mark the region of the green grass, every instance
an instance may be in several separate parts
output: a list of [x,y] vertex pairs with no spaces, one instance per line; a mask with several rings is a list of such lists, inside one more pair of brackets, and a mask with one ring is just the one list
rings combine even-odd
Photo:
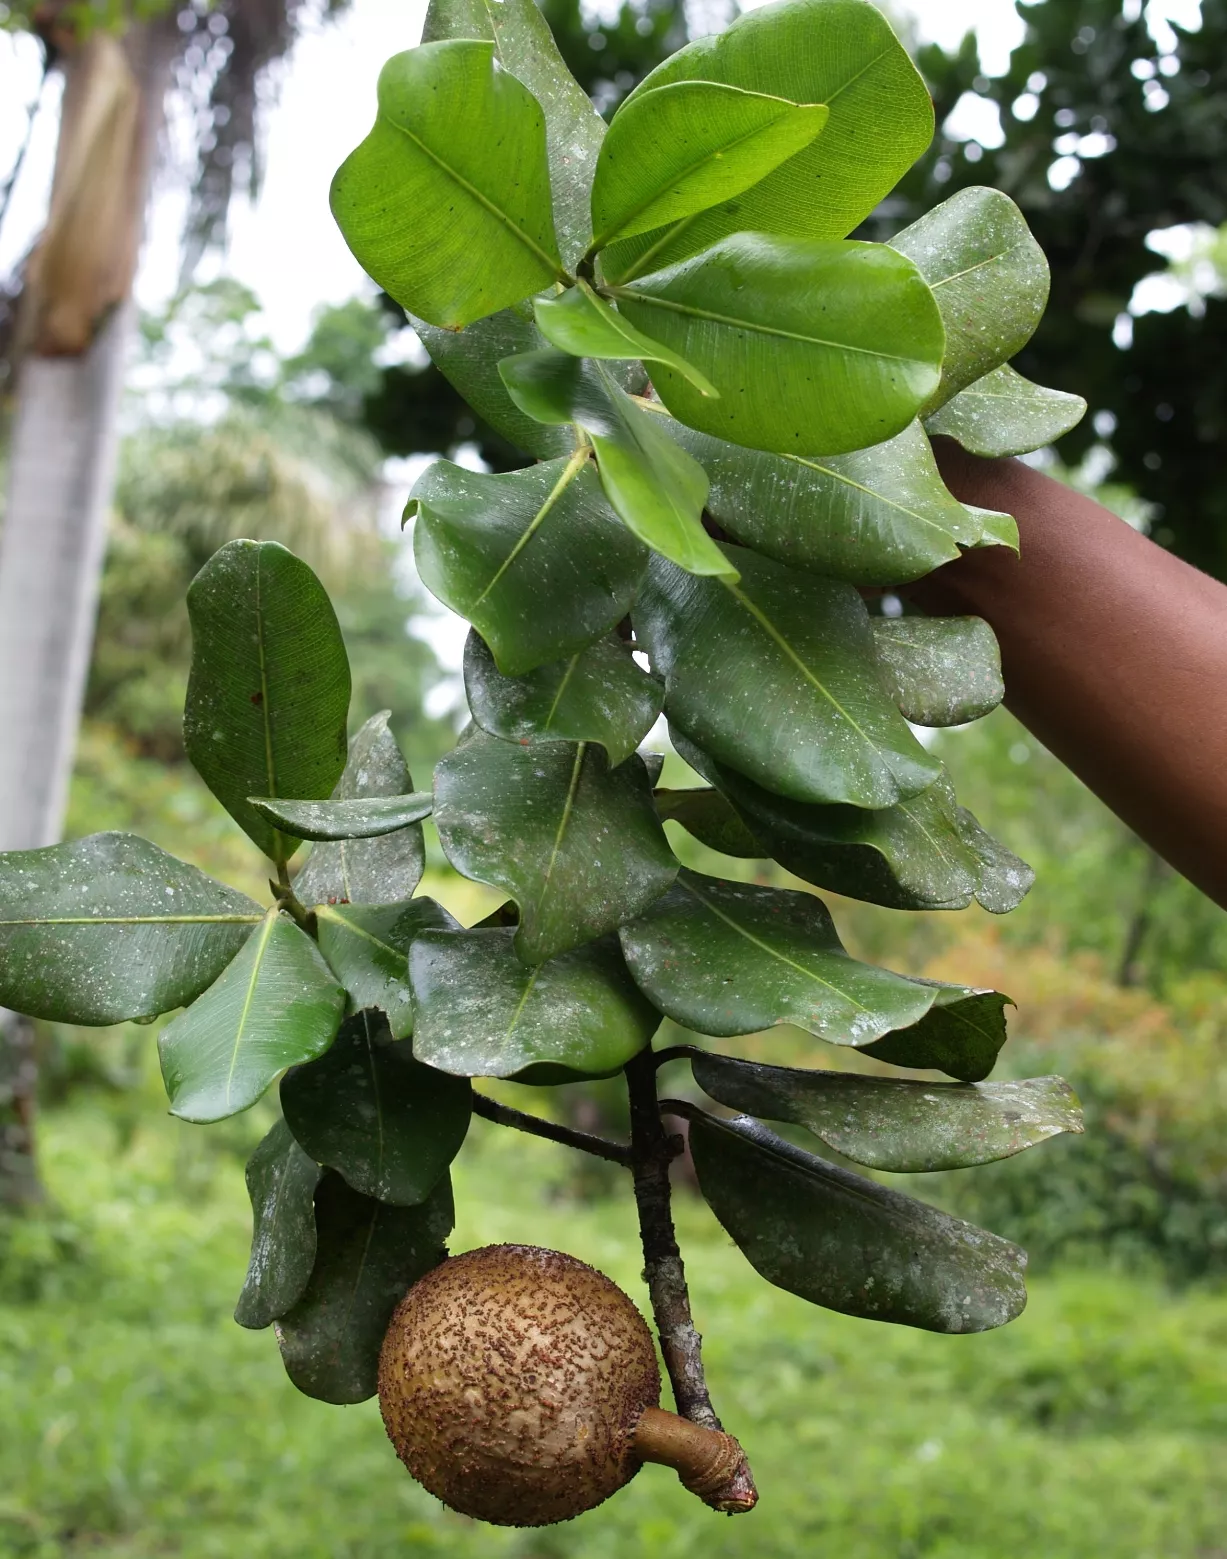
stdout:
[[[12,1235],[0,1281],[0,1555],[32,1559],[85,1555],[122,1559],[373,1559],[436,1554],[452,1559],[733,1559],[914,1559],[1207,1559],[1227,1554],[1227,1293],[1168,1293],[1160,1284],[1105,1272],[1038,1276],[1023,1318],[995,1335],[951,1339],[850,1320],[813,1309],[760,1281],[695,1200],[681,1200],[679,1218],[716,1404],[750,1451],[763,1499],[753,1516],[723,1520],[704,1510],[664,1469],[650,1468],[605,1507],[565,1526],[520,1534],[482,1527],[446,1512],[407,1478],[387,1446],[374,1403],[341,1410],[301,1398],[282,1375],[272,1333],[245,1333],[229,1320],[249,1238],[240,1162],[259,1120],[240,1121],[221,1139],[144,1112],[134,1134],[117,1131],[115,1115],[88,1101],[44,1119],[44,1156],[58,1211]],[[597,1264],[644,1304],[629,1198],[576,1203],[566,1195],[567,1152],[477,1123],[457,1171],[458,1249],[504,1237],[557,1246]]]

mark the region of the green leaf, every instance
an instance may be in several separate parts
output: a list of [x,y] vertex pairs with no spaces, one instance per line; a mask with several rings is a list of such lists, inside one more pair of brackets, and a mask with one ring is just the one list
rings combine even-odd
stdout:
[[318,1249],[309,1284],[301,1299],[275,1326],[286,1372],[303,1394],[337,1405],[358,1403],[376,1394],[379,1352],[394,1309],[413,1283],[446,1258],[445,1241],[455,1222],[450,1180],[443,1178],[425,1203],[411,1207],[394,1206],[357,1193],[337,1174],[327,1173],[316,1190],[315,1209]]
[[188,757],[218,800],[261,850],[278,862],[287,860],[299,842],[283,835],[250,804],[248,796],[322,800],[330,794],[345,765],[347,716],[351,686],[348,659],[334,610],[322,585],[307,565],[277,543],[234,540],[219,549],[195,577],[186,595],[194,645],[184,715],[184,740]]
[[[682,869],[673,888],[620,931],[623,952],[634,979],[656,1008],[685,1028],[720,1037],[738,1036],[790,1023],[830,1043],[862,1048],[892,1030],[908,1028],[919,1021],[934,1003],[939,987],[860,962],[847,955],[825,906],[810,894],[718,879]],[[952,1004],[980,994],[963,987],[946,987]]]
[[335,173],[330,193],[331,209],[346,241],[363,269],[398,302],[437,327],[461,327],[519,301],[563,276],[553,225],[544,115],[530,92],[496,62],[493,43],[454,39],[432,43],[393,56],[379,73],[377,119],[371,132]]
[[509,928],[450,933],[429,931],[416,940],[410,954],[410,976],[418,1009],[414,1053],[432,1067],[461,1076],[517,1077],[536,1069],[564,1067],[575,1074],[604,1076],[614,1073],[648,1044],[661,1019],[629,978],[614,936],[607,936],[528,968],[515,953],[515,931]]
[[627,532],[605,500],[590,461],[582,451],[565,460],[550,461],[522,471],[496,475],[471,472],[445,461],[435,462],[416,483],[408,505],[418,514],[414,534],[415,559],[422,581],[446,605],[472,622],[492,651],[501,672],[515,676],[571,654],[607,633],[627,612],[646,566],[647,552]]
[[636,665],[629,651],[615,634],[606,637],[569,657],[541,666],[519,678],[505,677],[498,670],[486,644],[475,631],[469,634],[464,654],[464,680],[469,707],[477,724],[494,736],[523,743],[551,740],[594,742],[603,745],[614,768],[632,753],[659,717],[664,687]]
[[434,819],[445,854],[459,873],[507,891],[519,906],[521,923],[515,937],[515,951],[527,963],[538,964],[596,938],[638,914],[669,887],[678,869],[652,804],[649,780],[642,761],[634,754],[612,771],[600,749],[583,743],[540,743],[528,748],[474,730],[436,767]]
[[618,240],[691,218],[742,193],[815,140],[827,122],[830,111],[824,104],[792,102],[777,96],[707,81],[679,81],[628,99],[615,114],[598,157],[592,191],[593,253]]
[[390,905],[321,905],[315,909],[320,951],[349,996],[351,1012],[374,1007],[385,1013],[395,1039],[407,1038],[413,1031],[413,1008],[407,973],[407,953],[414,938],[426,928],[457,927],[451,915],[431,898],[423,898]]
[[418,822],[430,814],[433,799],[428,791],[404,795],[351,800],[308,802],[289,802],[260,797],[248,798],[256,810],[287,834],[304,840],[335,841],[382,837]]
[[665,363],[687,379],[702,395],[715,396],[717,392],[703,376],[675,353],[637,330],[581,279],[576,287],[557,296],[533,299],[534,314],[542,336],[553,346],[573,356],[607,360],[640,360]]
[[928,434],[952,437],[970,453],[988,458],[1027,454],[1055,442],[1079,423],[1087,410],[1082,397],[1035,385],[1006,364],[976,381],[924,422]]
[[652,415],[638,407],[614,382],[603,365],[584,362],[561,352],[528,353],[502,362],[499,369],[511,394],[524,411],[545,421],[572,422],[584,430],[593,444],[606,497],[628,529],[641,541],[692,573],[728,575],[731,568],[703,527],[701,518],[709,484],[701,467],[665,434]]
[[141,838],[121,833],[102,833],[59,846],[0,854],[0,1006],[52,1021],[100,1026],[150,1018],[192,1001],[222,973],[262,918],[262,906]]
[[666,364],[652,374],[656,391],[673,415],[697,430],[752,448],[802,456],[834,455],[881,443],[906,429],[938,384],[945,337],[938,305],[915,264],[887,246],[854,242],[832,242],[741,233],[690,259],[613,290],[622,313],[700,370],[719,391],[719,400],[706,399]]
[[[302,872],[295,879],[294,888],[301,901],[307,904],[334,903],[399,903],[412,897],[424,870],[424,845],[421,825],[412,825],[377,838],[316,844]],[[349,744],[349,760],[332,796],[333,802],[350,802],[382,797],[402,798],[413,792],[412,779],[396,740],[388,726],[389,712],[383,711],[368,719]]]
[[1017,554],[1019,550],[1019,534],[1017,522],[1012,515],[971,505],[963,505],[979,528],[979,536],[971,545],[978,546],[1005,545]]
[[930,727],[956,726],[979,719],[998,706],[1004,696],[999,647],[992,629],[981,617],[874,619],[872,625],[876,651],[888,691],[906,718],[914,724]]
[[892,807],[874,811],[848,806],[821,806],[791,801],[757,785],[738,772],[716,761],[675,729],[671,740],[684,761],[725,794],[769,855],[800,879],[840,894],[897,909],[954,909],[967,907],[974,895],[992,913],[1004,913],[1017,906],[1034,881],[1034,872],[982,830],[972,815],[957,804],[952,784],[945,772],[925,793]]
[[341,1019],[345,998],[311,938],[274,906],[214,986],[160,1032],[158,1046],[162,1072],[173,1115],[194,1122],[212,1122],[235,1114],[255,1103],[285,1067],[316,1058],[331,1044]]
[[729,1122],[698,1114],[692,1119],[689,1140],[701,1191],[721,1223],[757,1271],[769,1282],[813,1303],[842,1313],[945,1333],[985,1331],[1013,1320],[1025,1306],[1025,1253],[1005,1240],[800,1150],[742,1115]]
[[868,1054],[893,1065],[920,1070],[940,1070],[965,1082],[978,1082],[989,1075],[1008,1036],[1004,1008],[1012,1004],[1007,996],[988,990],[959,994],[957,988],[939,986],[933,1006],[921,1021],[909,1029],[890,1034],[866,1048]]
[[747,827],[729,801],[718,790],[697,788],[682,790],[656,790],[654,797],[658,813],[663,821],[674,820],[710,849],[738,858],[761,859],[766,855],[764,848]]
[[913,260],[934,292],[946,331],[946,348],[940,385],[925,408],[934,411],[967,386],[1013,357],[1031,338],[1043,314],[1049,291],[1049,267],[1020,210],[1008,196],[992,188],[971,187],[961,190],[894,237],[890,245]]
[[926,1172],[967,1167],[1006,1158],[1059,1134],[1083,1130],[1081,1110],[1069,1085],[1057,1076],[984,1084],[944,1084],[768,1066],[692,1049],[688,1052],[696,1082],[716,1101],[741,1113],[803,1126],[844,1157],[876,1169],[897,1172]]
[[280,1082],[281,1105],[290,1130],[313,1159],[339,1172],[352,1189],[383,1202],[414,1207],[424,1202],[445,1175],[468,1133],[472,1094],[467,1082],[446,1076],[415,1059],[409,1040],[394,1040],[379,1014],[364,1010],[344,1022],[330,1050],[317,1061],[291,1069]]
[[718,759],[778,793],[802,801],[847,803],[860,808],[881,808],[924,791],[941,771],[940,764],[921,747],[882,686],[865,604],[853,586],[803,575],[742,548],[727,548],[741,575],[740,584],[696,579],[656,558],[632,613],[637,637],[666,683],[665,711],[673,723]]
[[253,1235],[247,1274],[233,1317],[240,1326],[263,1330],[300,1300],[309,1280],[316,1255],[314,1193],[321,1176],[320,1166],[301,1149],[284,1120],[278,1120],[254,1151],[246,1167],[246,1183],[253,1210]]
[[695,254],[734,232],[751,231],[826,239],[845,237],[872,211],[928,146],[933,134],[933,108],[925,85],[881,12],[863,0],[787,0],[743,15],[721,34],[697,40],[670,57],[641,83],[622,110],[659,88],[684,79],[713,81],[802,103],[830,105],[830,118],[818,139],[744,193],[695,217],[617,245],[602,256],[606,277],[617,281]]

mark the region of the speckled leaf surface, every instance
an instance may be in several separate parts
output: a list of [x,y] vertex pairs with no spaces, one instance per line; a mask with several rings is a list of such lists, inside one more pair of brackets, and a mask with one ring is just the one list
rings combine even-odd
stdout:
[[992,458],[1030,453],[1054,442],[1078,424],[1086,412],[1086,401],[1082,397],[1033,384],[1007,364],[998,368],[973,383],[924,422],[928,434],[950,436],[971,454]]
[[321,953],[347,993],[351,1012],[374,1007],[384,1014],[396,1039],[407,1038],[413,1032],[413,1007],[407,972],[407,954],[413,939],[428,928],[453,928],[458,924],[434,899],[422,898],[389,905],[321,905],[316,908],[318,943]]
[[310,1277],[316,1254],[314,1193],[321,1176],[320,1166],[302,1149],[283,1120],[278,1120],[255,1150],[246,1166],[246,1183],[253,1210],[253,1234],[247,1273],[233,1317],[240,1326],[261,1330],[291,1309],[303,1294]]
[[760,859],[765,856],[764,848],[747,827],[731,804],[719,791],[708,787],[684,790],[656,790],[654,798],[658,813],[663,821],[674,820],[708,848],[737,858]]
[[895,1172],[929,1172],[967,1167],[1006,1158],[1059,1134],[1083,1130],[1081,1111],[1069,1085],[1057,1076],[993,1083],[947,1084],[768,1066],[693,1049],[689,1055],[696,1082],[717,1102],[746,1115],[803,1126],[844,1157],[876,1169]]
[[681,80],[713,80],[752,91],[775,93],[799,103],[828,103],[831,115],[819,139],[744,193],[688,222],[665,227],[614,247],[603,256],[609,278],[637,275],[698,252],[731,233],[745,230],[842,239],[862,221],[928,146],[933,132],[933,108],[924,84],[883,14],[864,0],[787,0],[743,14],[721,34],[696,40],[657,67],[634,91],[629,103],[664,85]]
[[[923,1018],[909,1028],[887,1035],[865,1048],[868,1053],[887,1063],[916,1070],[939,1070],[966,1083],[978,1082],[989,1075],[1007,1038],[1005,1007],[1012,1004],[1010,998],[998,992],[937,985],[933,1005]],[[920,984],[933,984],[937,982],[916,981]]]
[[813,1303],[847,1314],[945,1333],[968,1333],[992,1329],[1013,1320],[1025,1307],[1025,1252],[999,1237],[800,1150],[743,1115],[728,1122],[699,1114],[691,1123],[689,1141],[702,1193],[724,1228],[764,1279]]
[[999,705],[1004,695],[999,647],[992,629],[981,617],[875,619],[872,624],[876,651],[886,686],[900,710],[911,723],[929,727],[948,727],[981,719]]
[[432,801],[430,791],[404,795],[354,800],[307,802],[279,801],[262,797],[249,798],[257,810],[285,833],[304,840],[333,841],[380,837],[421,821],[430,813]]
[[[303,904],[340,903],[394,903],[410,899],[421,878],[425,862],[422,826],[412,825],[380,837],[315,844],[304,868],[294,880],[295,891]],[[384,797],[402,797],[413,792],[412,779],[400,749],[388,725],[389,714],[385,710],[369,718],[350,741],[347,765],[332,795],[333,802],[349,802]]]
[[281,1106],[290,1129],[311,1158],[339,1172],[352,1189],[384,1202],[413,1207],[424,1202],[444,1175],[465,1141],[471,1112],[471,1091],[466,1080],[450,1077],[415,1059],[410,1041],[394,1039],[381,1015],[368,1009],[346,1020],[328,1052],[315,1062],[289,1070],[280,1084]]
[[648,1044],[661,1019],[629,977],[615,937],[609,935],[529,968],[516,955],[512,928],[473,930],[456,934],[429,932],[416,940],[410,955],[410,972],[417,1008],[415,1053],[432,1067],[461,1076],[513,1077],[533,1069],[563,1067],[578,1075],[605,1075],[616,1071]]
[[312,941],[290,918],[271,908],[232,963],[204,995],[160,1032],[158,1046],[163,1078],[173,1114],[191,1122],[213,1122],[235,1114],[255,1103],[286,1066],[316,1058],[331,1044],[341,1020],[346,997]]
[[543,337],[552,346],[571,355],[611,361],[632,360],[666,363],[693,383],[702,394],[712,395],[716,393],[707,380],[675,353],[635,328],[581,279],[576,286],[557,296],[536,298],[533,303],[534,315]]
[[582,455],[507,474],[474,473],[445,461],[435,462],[414,486],[409,505],[418,512],[414,535],[415,558],[423,582],[441,601],[474,624],[506,675],[519,675],[579,650],[608,632],[627,612],[647,563],[647,550],[629,534],[605,499],[590,459]]
[[90,1025],[103,1025],[156,1016],[192,1001],[224,971],[263,916],[262,906],[145,840],[129,834],[103,833],[44,849],[0,854],[0,1006],[52,1021]]
[[744,548],[726,548],[741,575],[739,584],[697,578],[655,558],[632,613],[637,636],[666,682],[665,710],[670,720],[715,757],[773,791],[799,801],[845,803],[860,808],[882,808],[927,789],[940,772],[940,764],[921,747],[881,684],[865,603],[852,585],[804,576]]
[[473,630],[467,638],[464,659],[464,683],[469,707],[477,724],[494,736],[523,743],[550,740],[595,742],[605,747],[611,766],[616,766],[634,751],[659,717],[663,699],[663,684],[640,669],[621,640],[612,634],[564,659],[543,665],[520,677],[505,677],[498,669],[484,640]]
[[537,964],[598,937],[641,912],[671,884],[678,868],[654,809],[646,768],[634,754],[612,771],[599,746],[558,742],[522,747],[474,729],[435,769],[435,819],[444,852],[458,872],[509,892],[519,906],[521,920],[514,949],[526,963]]
[[1030,339],[1043,314],[1050,286],[1047,261],[1015,202],[996,189],[973,186],[961,190],[892,238],[891,245],[914,261],[935,295],[947,335],[940,385],[925,409],[933,412],[960,391],[1014,356]]
[[691,427],[751,448],[803,456],[834,455],[880,443],[907,428],[938,385],[945,335],[934,296],[913,263],[885,245],[772,237],[744,231],[685,261],[613,290],[619,308],[637,327],[682,356],[715,386],[720,399],[707,398],[665,364],[653,371],[653,384],[668,410]]
[[[640,917],[619,929],[623,952],[634,979],[656,1008],[685,1028],[721,1038],[754,1033],[789,1023],[833,1044],[864,1047],[891,1030],[911,1028],[933,1006],[939,987],[852,959],[844,949],[827,908],[810,894],[719,879],[682,869],[673,888]],[[955,1002],[978,994],[960,986],[946,990]]]
[[250,804],[249,796],[322,800],[331,794],[346,762],[346,723],[351,687],[348,660],[335,612],[322,585],[307,565],[277,543],[235,540],[219,549],[194,579],[186,595],[192,631],[192,659],[184,713],[184,741],[189,758],[215,796],[258,847],[274,860],[285,861],[299,843],[283,834]]
[[446,1258],[446,1240],[455,1222],[450,1181],[445,1177],[423,1204],[413,1207],[394,1206],[359,1194],[336,1173],[327,1173],[316,1190],[315,1209],[318,1244],[312,1275],[301,1299],[275,1326],[286,1372],[299,1391],[318,1400],[341,1405],[358,1403],[376,1394],[379,1351],[393,1311],[410,1286]]

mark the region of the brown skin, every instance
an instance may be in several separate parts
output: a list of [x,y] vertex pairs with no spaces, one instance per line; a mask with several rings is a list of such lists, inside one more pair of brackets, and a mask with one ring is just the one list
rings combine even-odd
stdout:
[[961,501],[1014,514],[1020,528],[1021,556],[1002,548],[977,549],[906,589],[908,597],[931,615],[976,614],[992,624],[1001,646],[1008,708],[1161,856],[1221,905],[1227,908],[1227,588],[1158,547],[1104,508],[1016,460],[984,460],[967,454],[949,440],[938,439],[934,446],[944,480]]

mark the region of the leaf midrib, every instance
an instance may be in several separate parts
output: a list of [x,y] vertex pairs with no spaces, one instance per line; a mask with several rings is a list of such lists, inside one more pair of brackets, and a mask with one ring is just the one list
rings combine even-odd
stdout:
[[230,1106],[233,1081],[243,1037],[243,1033],[254,998],[263,960],[274,928],[278,924],[279,910],[271,910],[264,918],[264,928],[255,948],[252,970],[239,1015],[232,1054],[227,1076],[225,1094],[226,1106]]
[[590,451],[585,447],[573,453],[545,500],[521,535],[516,541],[485,587],[473,602],[470,611],[476,610],[487,598],[537,532],[553,508],[587,461]]

